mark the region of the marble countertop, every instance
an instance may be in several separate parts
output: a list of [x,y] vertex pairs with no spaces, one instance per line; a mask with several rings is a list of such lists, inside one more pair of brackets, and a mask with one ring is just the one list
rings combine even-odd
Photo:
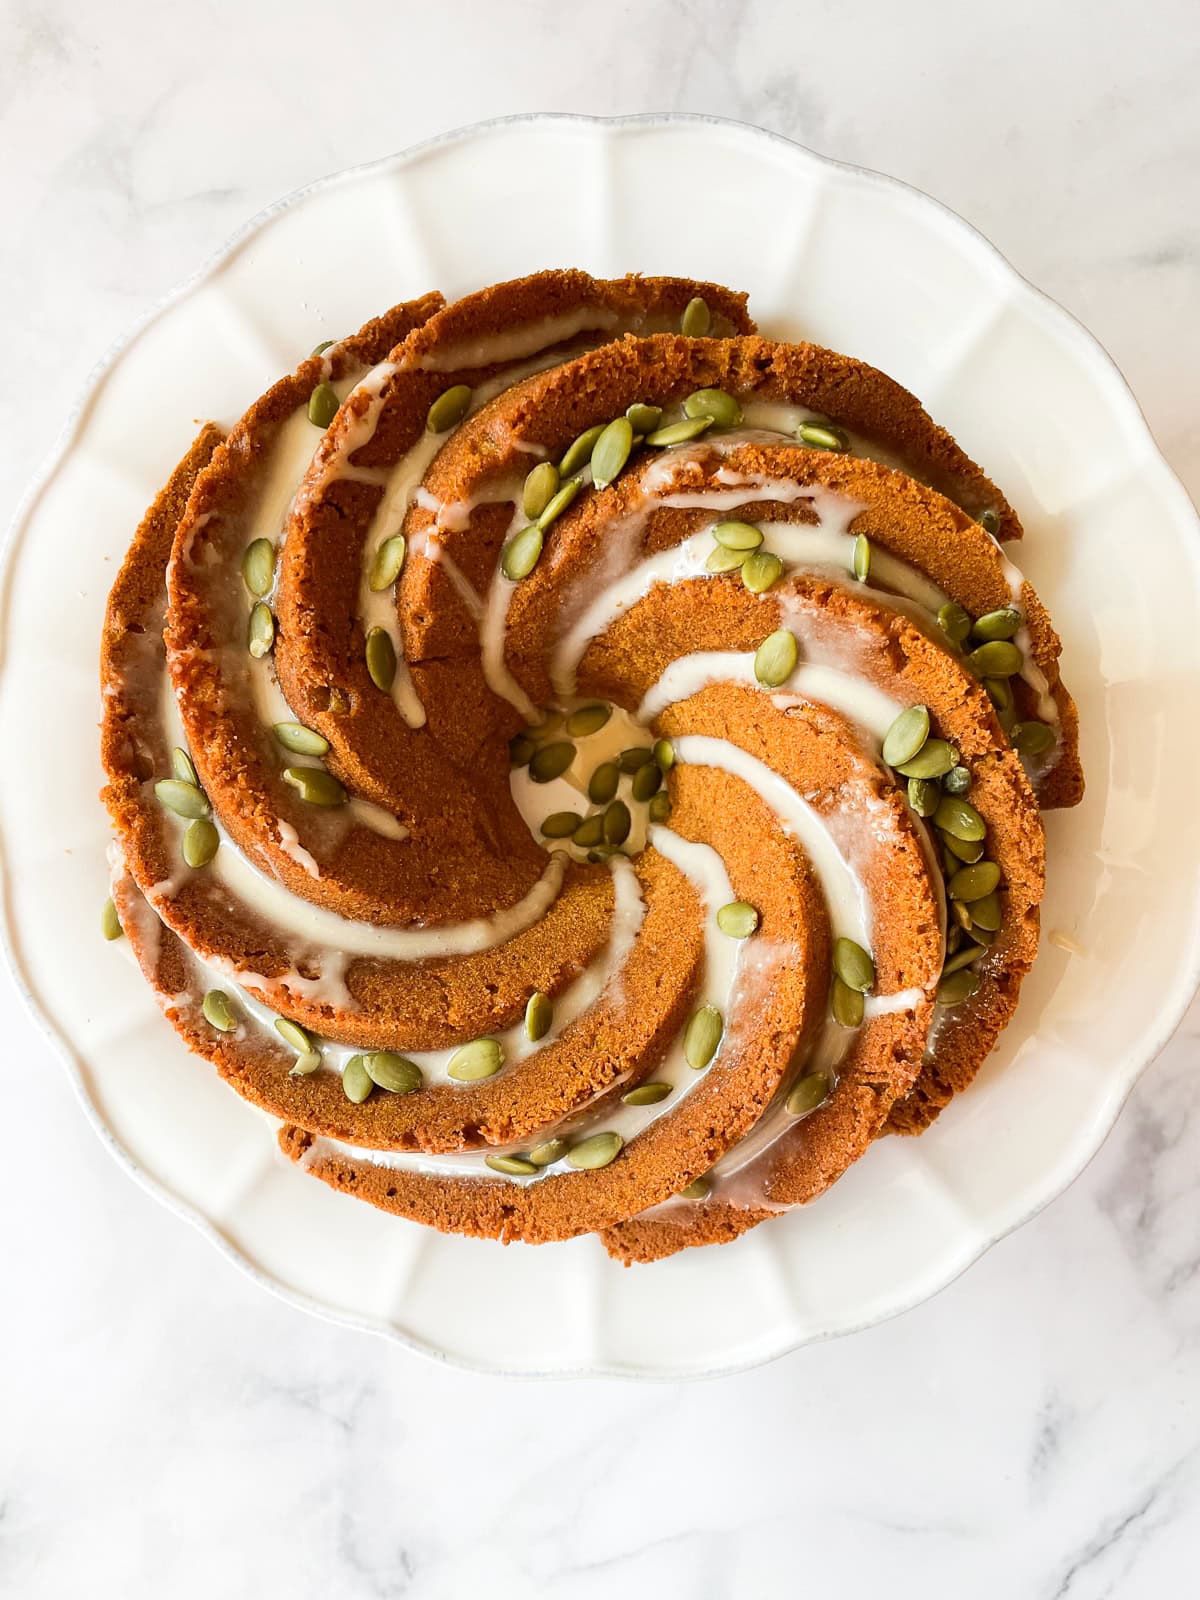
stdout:
[[[1187,1593],[1200,1555],[1200,1116],[1196,1109],[1200,1008],[1144,1078],[1107,1145],[1069,1193],[930,1303],[891,1323],[710,1385],[514,1384],[448,1371],[382,1342],[320,1323],[270,1298],[127,1180],[89,1131],[63,1075],[0,973],[8,1020],[4,1097],[16,1137],[0,1170],[0,1593],[23,1599],[280,1594],[434,1600],[686,1595],[708,1600],[778,1592],[1091,1600]],[[760,123],[841,159],[891,171],[955,207],[1102,339],[1129,377],[1163,449],[1195,498],[1200,491],[1194,332],[1200,321],[1200,35],[1187,0],[1146,0],[1134,18],[1111,0],[954,9],[929,0],[832,8],[801,0],[622,0],[586,11],[549,0],[326,5],[256,1],[206,0],[184,11],[145,0],[9,0],[0,10],[0,170],[7,207],[0,254],[9,378],[0,390],[0,506],[6,519],[93,364],[122,331],[266,202],[322,173],[376,157],[460,123],[520,110],[700,110]]]

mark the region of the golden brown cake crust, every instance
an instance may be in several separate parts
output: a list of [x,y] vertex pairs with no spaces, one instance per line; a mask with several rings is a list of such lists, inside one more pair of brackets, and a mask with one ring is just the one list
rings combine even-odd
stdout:
[[[413,551],[400,584],[405,654],[413,663],[464,663],[468,683],[478,654],[478,624],[450,576],[445,556],[479,593],[487,591],[509,523],[509,506],[488,504],[489,496],[504,494],[525,457],[515,443],[540,446],[553,459],[583,430],[639,401],[670,405],[700,387],[719,385],[743,401],[750,397],[812,405],[838,394],[860,428],[867,418],[893,451],[906,453],[904,473],[856,456],[800,448],[783,440],[699,443],[679,486],[709,487],[721,466],[746,473],[765,472],[812,484],[865,505],[852,528],[926,570],[972,615],[1012,603],[997,544],[960,505],[908,475],[920,465],[967,504],[996,503],[991,484],[906,393],[874,370],[818,347],[771,344],[763,339],[695,340],[661,336],[623,340],[522,384],[493,401],[457,431],[426,473],[423,503],[412,506],[404,524]],[[601,495],[583,494],[549,532],[542,561],[516,591],[507,617],[506,660],[534,704],[543,704],[551,691],[544,656],[571,609],[568,585],[584,591],[588,573],[601,574],[606,558],[604,532],[642,496],[641,477],[658,459],[648,454],[645,468],[636,463]],[[1075,708],[1058,674],[1060,643],[1033,588],[1025,582],[1020,591],[1035,658],[1047,678],[1060,716],[1060,744],[1054,766],[1040,787],[1043,806],[1074,805],[1083,794]],[[644,540],[647,554],[677,542],[713,517],[702,508],[692,512],[656,511]],[[520,724],[509,708],[494,705],[489,743],[480,745],[480,761],[486,761]],[[467,528],[440,523],[437,506],[476,505]],[[755,503],[750,515],[802,520],[805,512]],[[1017,685],[1022,710],[1030,713],[1022,684]],[[436,532],[436,544],[422,555],[422,545]],[[430,707],[430,727],[438,725],[439,709]]]
[[[437,294],[396,309],[268,391],[225,440],[206,426],[143,521],[110,599],[103,643],[105,793],[121,848],[112,894],[134,951],[174,1027],[246,1098],[282,1120],[280,1148],[326,1184],[445,1231],[537,1243],[595,1230],[626,1265],[733,1238],[779,1210],[816,1198],[883,1132],[919,1133],[972,1078],[1011,1016],[1036,949],[1046,856],[1036,796],[985,691],[925,612],[818,564],[752,594],[736,572],[654,584],[597,630],[574,663],[577,693],[635,711],[672,663],[698,651],[751,653],[778,626],[796,633],[802,659],[850,670],[897,704],[928,706],[935,734],[956,746],[1000,876],[1001,928],[977,962],[978,991],[952,1009],[933,1006],[945,946],[935,857],[873,735],[829,706],[733,680],[710,681],[657,711],[655,736],[722,740],[767,764],[810,804],[860,874],[871,909],[876,988],[821,1106],[790,1122],[779,1107],[827,1031],[831,929],[824,890],[790,828],[741,776],[682,757],[665,777],[674,834],[717,851],[737,894],[761,911],[719,1053],[701,1078],[646,1121],[607,1166],[522,1180],[437,1166],[438,1155],[524,1151],[545,1138],[596,1133],[627,1090],[652,1076],[703,992],[705,908],[693,882],[650,843],[632,864],[645,910],[617,980],[559,1033],[491,1078],[351,1101],[333,1070],[294,1075],[296,1056],[248,1016],[229,1034],[206,1021],[199,997],[223,972],[308,1029],[357,1048],[437,1049],[517,1024],[534,989],[556,998],[605,953],[618,901],[608,866],[571,863],[553,904],[531,928],[476,956],[406,961],[346,959],[340,995],[313,949],[273,927],[211,874],[180,865],[180,824],[157,806],[152,783],[170,772],[171,726],[161,710],[163,577],[170,576],[169,664],[200,779],[237,844],[302,899],[376,926],[460,922],[515,903],[548,863],[511,797],[507,743],[523,719],[492,687],[470,590],[486,595],[527,469],[636,402],[673,406],[698,387],[806,408],[845,428],[900,467],[741,429],[638,456],[609,489],[586,489],[546,533],[540,563],[507,597],[503,663],[532,706],[561,699],[565,634],[616,573],[678,545],[722,515],[770,525],[819,522],[822,505],[849,507],[844,529],[922,572],[973,615],[1018,603],[1024,647],[1054,705],[1057,745],[1036,773],[1042,805],[1073,805],[1082,794],[1076,709],[1058,673],[1059,639],[1033,587],[1017,580],[978,515],[994,512],[1000,541],[1021,536],[1012,507],[911,395],[873,368],[815,346],[773,344],[752,334],[743,295],[686,280],[629,278],[604,284],[571,272],[541,274],[445,305]],[[400,840],[305,807],[279,776],[283,762],[245,688],[240,550],[273,442],[320,383],[356,374],[387,359],[323,435],[289,521],[275,606],[279,678],[295,717],[329,738],[328,768],[410,829]],[[448,435],[404,521],[410,555],[396,593],[398,631],[427,722],[414,730],[366,674],[357,608],[363,549],[388,469],[423,435],[429,403],[453,383],[475,387],[552,350],[570,359],[517,383]],[[711,305],[714,337],[696,340],[668,331],[697,292]],[[1013,679],[1018,717],[1048,716],[1035,683]],[[761,1123],[762,1139],[742,1171],[721,1160]],[[286,831],[304,824],[321,860],[314,873]],[[679,1193],[710,1173],[705,1199]]]

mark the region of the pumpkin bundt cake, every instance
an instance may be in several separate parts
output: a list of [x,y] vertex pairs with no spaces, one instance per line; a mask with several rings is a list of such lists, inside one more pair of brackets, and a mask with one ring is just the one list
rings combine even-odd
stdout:
[[875,369],[831,351],[759,338],[738,292],[683,280],[546,272],[447,303],[432,293],[319,350],[251,407],[227,436],[207,425],[139,527],[110,599],[102,648],[104,794],[115,828],[107,934],[124,933],[172,1025],[238,1092],[280,1121],[280,1147],[312,1176],[380,1207],[448,1231],[540,1243],[596,1231],[617,1259],[643,1262],[735,1236],[778,1212],[816,1198],[883,1133],[920,1133],[971,1080],[1008,1021],[1036,952],[1046,858],[1039,808],[1074,804],[1082,793],[1075,708],[1058,672],[1059,643],[1043,605],[1008,557],[1021,525],[998,489],[906,391]]

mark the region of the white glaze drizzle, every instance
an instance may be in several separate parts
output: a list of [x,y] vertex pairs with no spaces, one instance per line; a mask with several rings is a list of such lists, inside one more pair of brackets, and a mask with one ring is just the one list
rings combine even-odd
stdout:
[[801,661],[787,680],[776,688],[764,690],[754,674],[754,652],[707,651],[676,658],[647,692],[638,708],[638,721],[649,723],[670,705],[692,696],[715,682],[739,682],[771,694],[773,704],[781,710],[804,701],[821,703],[843,714],[868,732],[877,745],[901,710],[901,704],[861,677],[818,662]]
[[693,765],[712,767],[735,776],[752,788],[769,806],[784,832],[795,836],[802,845],[821,886],[835,934],[853,939],[867,949],[871,948],[872,917],[863,878],[837,845],[825,820],[785,779],[750,753],[729,742],[702,735],[686,735],[674,740],[677,759]]

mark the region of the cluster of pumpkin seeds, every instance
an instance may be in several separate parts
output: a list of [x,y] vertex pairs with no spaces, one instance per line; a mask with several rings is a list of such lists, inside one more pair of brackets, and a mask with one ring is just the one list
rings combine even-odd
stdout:
[[865,1010],[865,997],[875,987],[876,975],[873,960],[869,952],[856,942],[846,937],[839,937],[835,940],[833,952],[833,978],[830,997],[832,1014],[836,1022],[847,1028],[856,1028],[862,1024]]
[[1024,621],[1021,611],[1012,606],[1002,607],[974,618],[957,602],[949,601],[937,613],[938,624],[953,646],[963,654],[966,666],[981,680],[996,710],[997,717],[1014,748],[1023,756],[1035,758],[1048,752],[1055,743],[1054,729],[1036,720],[1019,721],[1011,680],[1020,673],[1024,664],[1023,653],[1014,640]]
[[188,822],[181,842],[181,852],[188,867],[199,868],[210,863],[219,848],[219,835],[211,816],[211,805],[199,782],[198,775],[189,755],[181,748],[176,748],[172,755],[172,777],[158,780],[155,784],[155,793],[160,805]]
[[[634,746],[620,752],[614,760],[602,762],[591,773],[588,784],[589,812],[561,811],[549,813],[539,827],[545,839],[567,840],[587,853],[588,862],[598,863],[621,851],[632,830],[633,816],[627,801],[617,796],[622,779],[628,778],[629,800],[646,805],[649,822],[666,822],[672,805],[662,785],[676,757],[671,741],[661,738],[652,747]],[[574,762],[578,741],[598,732],[607,724],[613,709],[599,702],[581,706],[566,714],[551,712],[510,741],[510,759],[514,767],[526,767],[534,783],[547,783],[562,776]]]
[[622,1136],[615,1132],[602,1131],[571,1144],[563,1137],[552,1138],[530,1149],[527,1154],[490,1155],[485,1158],[485,1164],[494,1171],[513,1177],[531,1176],[565,1158],[569,1166],[577,1170],[598,1170],[610,1164],[625,1145]]
[[[341,1073],[343,1091],[347,1099],[356,1105],[365,1102],[376,1088],[391,1094],[410,1094],[423,1086],[423,1075],[416,1063],[392,1051],[379,1050],[352,1055],[346,1062]],[[319,1054],[311,1067],[307,1065],[308,1057],[301,1055],[293,1072],[313,1071],[320,1062]],[[294,1024],[287,1024],[299,1034],[304,1032]],[[282,1034],[284,1025],[277,1022],[276,1027]]]
[[[683,402],[684,418],[661,426],[663,412],[660,406],[639,402],[630,405],[622,416],[590,426],[570,444],[558,462],[542,461],[528,473],[522,489],[521,508],[529,523],[506,542],[501,554],[501,571],[511,582],[518,582],[530,575],[541,558],[548,529],[571,504],[584,485],[589,469],[592,485],[601,490],[611,485],[625,468],[635,450],[643,445],[660,449],[696,438],[712,427],[727,428],[740,424],[743,411],[735,398],[720,389],[708,388],[691,393]],[[705,328],[709,314],[704,306]]]
[[993,941],[1001,925],[1000,868],[985,856],[987,827],[984,819],[967,798],[972,778],[952,744],[931,735],[929,711],[924,705],[914,705],[899,714],[883,739],[883,759],[908,781],[908,802],[915,813],[930,823],[940,842],[948,903],[947,956],[936,1002],[944,1007],[961,1003],[977,992],[980,979],[973,967]]
[[259,537],[248,545],[243,555],[241,569],[243,581],[252,599],[247,631],[247,649],[254,659],[264,659],[274,647],[276,630],[274,614],[268,600],[275,583],[276,547],[267,537]]
[[718,522],[712,529],[714,547],[706,561],[706,569],[715,576],[739,571],[744,586],[753,593],[760,594],[770,590],[782,574],[783,563],[779,556],[763,548],[764,538],[762,530],[753,524],[735,520]]

